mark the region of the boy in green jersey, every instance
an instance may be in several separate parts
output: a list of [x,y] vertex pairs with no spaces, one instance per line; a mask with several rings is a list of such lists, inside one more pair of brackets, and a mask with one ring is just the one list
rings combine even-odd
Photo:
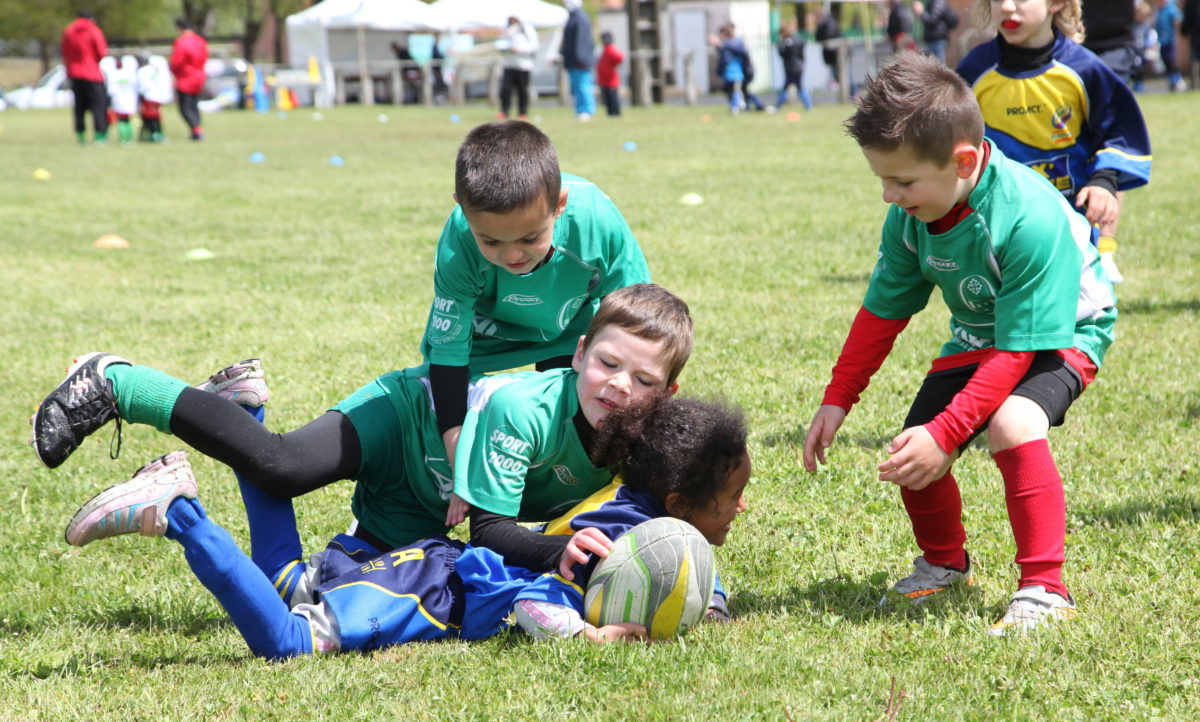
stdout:
[[1008,158],[984,138],[983,120],[972,92],[957,75],[935,59],[905,53],[868,81],[847,127],[883,187],[883,198],[889,205],[877,262],[864,299],[804,443],[804,464],[814,472],[849,411],[889,353],[895,338],[937,287],[951,313],[950,334],[916,396],[901,433],[890,442],[878,478],[898,485],[920,550],[913,573],[896,584],[883,601],[905,597],[919,604],[953,583],[972,583],[958,487],[949,469],[964,447],[983,430],[1001,474],[1021,575],[1007,612],[991,629],[997,635],[1075,616],[1075,604],[1061,578],[1065,535],[1064,487],[1047,442],[1048,428],[1062,424],[1067,409],[1093,378],[1113,337],[1116,301],[1091,241],[1093,229],[1038,172]]
[[[343,478],[357,481],[352,506],[357,522],[354,534],[383,551],[445,532],[450,493],[455,489],[478,508],[472,511],[472,543],[493,548],[513,564],[539,570],[570,566],[605,543],[584,533],[568,538],[545,537],[518,525],[517,521],[549,520],[612,481],[611,473],[589,461],[593,431],[610,412],[636,400],[672,393],[692,348],[693,326],[686,303],[654,284],[635,284],[608,295],[575,349],[569,369],[480,376],[470,388],[471,411],[454,471],[445,455],[432,404],[426,366],[381,375],[307,425],[285,434],[273,434],[230,398],[193,387],[162,372],[107,353],[88,354],[77,361],[62,384],[41,403],[33,419],[35,452],[47,467],[57,468],[89,435],[110,420],[145,424],[175,435],[195,449],[230,466],[244,482],[277,497],[294,497]],[[248,514],[256,514],[251,496],[246,497]],[[224,387],[239,381],[232,378],[218,381]]]
[[[446,223],[436,250],[433,303],[420,349],[427,364],[438,427],[452,460],[466,413],[469,380],[480,374],[535,364],[538,371],[570,365],[578,341],[605,295],[627,285],[651,281],[642,252],[628,225],[610,199],[590,182],[561,172],[551,139],[529,122],[501,121],[478,126],[468,133],[457,153],[454,198],[457,204]],[[446,522],[451,525],[462,519],[466,506],[455,500]]]

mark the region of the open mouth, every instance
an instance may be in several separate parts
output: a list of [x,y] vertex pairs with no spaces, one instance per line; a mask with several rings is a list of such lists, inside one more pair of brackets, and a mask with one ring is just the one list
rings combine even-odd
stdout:
[[1007,19],[1002,22],[1001,25],[1002,28],[1008,30],[1014,30],[1020,27],[1020,22],[1014,19]]

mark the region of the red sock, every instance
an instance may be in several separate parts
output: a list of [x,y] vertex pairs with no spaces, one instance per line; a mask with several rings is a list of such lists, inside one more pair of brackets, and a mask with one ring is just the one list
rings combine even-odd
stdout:
[[959,489],[951,472],[917,492],[901,487],[901,494],[918,545],[927,563],[961,570],[966,564],[965,549],[965,530],[961,520],[962,505]]
[[1069,594],[1061,579],[1061,569],[1064,558],[1065,536],[1065,501],[1062,481],[1046,440],[1042,439],[1025,443],[996,453],[994,457],[1004,480],[1007,510],[1017,549],[1015,561],[1021,566],[1020,587],[1038,584],[1065,597]]

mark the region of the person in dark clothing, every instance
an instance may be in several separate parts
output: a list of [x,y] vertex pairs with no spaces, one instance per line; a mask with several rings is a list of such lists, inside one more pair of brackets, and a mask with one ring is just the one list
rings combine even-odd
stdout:
[[946,0],[929,0],[927,5],[920,0],[915,0],[913,4],[913,11],[920,19],[923,26],[924,38],[927,52],[944,63],[946,59],[946,51],[950,31],[957,26],[959,19],[958,15],[949,5]]
[[841,76],[841,70],[836,46],[831,42],[842,37],[840,26],[836,18],[831,12],[820,10],[818,14],[818,20],[815,33],[815,40],[822,44],[822,58],[832,78],[832,84],[836,86]]
[[1180,71],[1189,70],[1194,62],[1200,58],[1200,0],[1185,0],[1183,9],[1184,13],[1182,22],[1180,26],[1180,34],[1188,38],[1191,50],[1191,57],[1186,66],[1180,64]]
[[1088,0],[1082,4],[1082,19],[1086,34],[1082,45],[1098,56],[1127,86],[1131,85],[1136,56],[1133,28],[1135,23],[1135,3],[1128,0]]
[[900,0],[889,0],[888,4],[889,12],[887,24],[887,34],[894,52],[898,53],[904,50],[915,50],[916,46],[912,35],[913,27],[913,18],[912,11]]
[[805,42],[794,21],[789,21],[781,27],[778,50],[784,69],[785,79],[777,100],[776,107],[782,107],[788,100],[788,87],[796,86],[797,95],[807,111],[812,109],[812,100],[809,91],[803,84]]
[[582,7],[581,0],[564,0],[564,5],[569,12],[568,19],[563,29],[561,52],[564,66],[568,74],[577,118],[582,121],[590,120],[595,113],[596,107],[594,93],[593,69],[595,62],[595,52],[591,21],[587,13]]

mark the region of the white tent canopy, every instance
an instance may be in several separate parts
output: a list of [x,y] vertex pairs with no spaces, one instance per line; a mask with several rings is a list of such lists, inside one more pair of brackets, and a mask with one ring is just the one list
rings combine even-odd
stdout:
[[325,0],[301,12],[290,16],[286,20],[290,66],[306,68],[310,57],[315,57],[324,68],[330,62],[357,62],[364,54],[369,58],[394,57],[389,45],[403,32],[436,32],[449,29],[441,12],[418,0]]
[[436,0],[431,7],[438,11],[451,29],[461,31],[484,30],[502,30],[507,26],[509,17],[514,15],[535,28],[560,28],[566,24],[568,13],[562,5],[536,0]]

